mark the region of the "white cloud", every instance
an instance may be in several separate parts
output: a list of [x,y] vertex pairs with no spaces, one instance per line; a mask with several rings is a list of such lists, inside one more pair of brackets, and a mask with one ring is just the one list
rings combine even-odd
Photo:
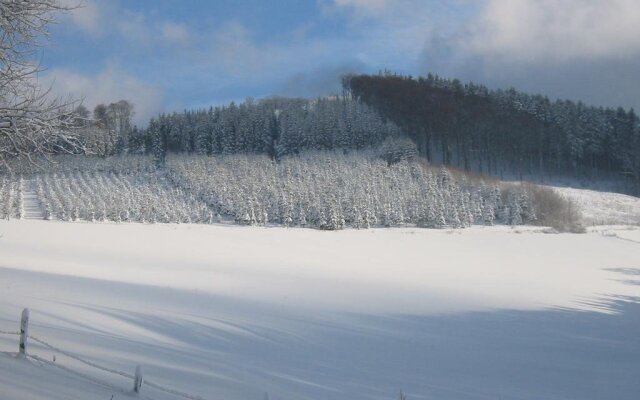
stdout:
[[296,37],[285,40],[262,41],[254,39],[252,32],[243,24],[236,22],[228,22],[211,35],[212,39],[210,44],[193,62],[200,67],[206,68],[209,72],[213,70],[235,79],[241,79],[243,83],[262,81],[266,81],[289,75],[291,70],[305,70],[312,67],[317,67],[318,61],[329,59],[336,50],[335,46],[323,40],[308,40],[304,38]]
[[392,4],[397,3],[391,0],[333,0],[335,5],[338,7],[350,8],[361,16],[378,16],[383,14]]
[[160,39],[160,36],[154,33],[154,26],[147,19],[143,13],[126,10],[120,10],[119,16],[113,20],[111,27],[118,34],[125,40],[125,43],[136,46],[146,46],[155,40]]
[[135,109],[134,124],[145,125],[151,117],[161,111],[162,95],[160,90],[141,81],[134,76],[127,73],[116,66],[110,65],[95,75],[85,75],[66,69],[55,69],[50,71],[41,80],[45,87],[51,86],[53,95],[64,97],[70,95],[74,98],[84,99],[83,104],[91,110],[98,104],[103,103],[107,104],[124,98],[134,104]]
[[627,59],[640,55],[640,1],[636,0],[395,0],[327,0],[330,10],[348,14],[354,24],[350,27],[367,33],[361,39],[366,44],[365,51],[375,56],[387,54],[404,54],[404,59],[424,50],[428,52],[434,44],[446,46],[451,52],[448,56],[455,58],[482,57],[489,63],[562,63],[600,59]]
[[185,43],[190,39],[190,34],[185,25],[169,21],[149,17],[149,13],[134,11],[120,7],[114,2],[108,2],[92,0],[63,0],[63,5],[73,8],[67,17],[75,28],[94,37],[105,37],[122,42],[124,46],[139,47],[161,46],[166,44]]
[[241,24],[235,22],[231,22],[226,24],[215,33],[214,43],[217,60],[221,61],[228,72],[235,72],[236,76],[259,71],[261,64],[260,60],[264,59],[265,55],[265,51],[257,46],[252,40],[247,29]]
[[348,31],[343,40],[353,43],[351,55],[359,61],[367,65],[371,70],[388,68],[403,73],[415,73],[421,64],[425,50],[433,42],[435,37],[447,35],[454,29],[458,29],[463,19],[461,9],[466,4],[464,0],[331,0],[330,3],[324,3],[326,17],[333,18],[336,14],[348,17],[349,22],[346,27]]
[[162,35],[164,39],[170,42],[175,43],[185,43],[189,41],[190,35],[186,25],[172,22],[165,22],[161,28]]
[[521,62],[564,62],[580,59],[611,58],[626,58],[640,53],[640,3],[636,0],[488,0],[485,5],[478,19],[469,32],[469,36],[465,38],[466,44],[461,46],[464,50],[485,56]]
[[68,16],[72,24],[82,31],[93,36],[101,36],[104,32],[104,23],[105,15],[111,13],[108,3],[99,3],[93,0],[63,0],[61,5],[72,8]]
[[100,16],[98,8],[94,3],[90,3],[88,6],[84,7],[72,12],[72,19],[76,25],[89,32],[94,34],[98,32],[100,28],[99,20]]

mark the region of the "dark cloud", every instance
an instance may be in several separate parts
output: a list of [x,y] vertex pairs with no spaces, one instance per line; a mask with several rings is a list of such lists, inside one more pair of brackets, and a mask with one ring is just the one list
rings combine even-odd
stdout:
[[558,98],[579,101],[592,105],[640,109],[640,81],[637,77],[640,67],[640,41],[634,39],[640,31],[640,4],[629,0],[613,0],[609,5],[605,2],[590,2],[586,5],[578,0],[567,0],[559,3],[551,0],[531,1],[487,0],[479,13],[470,16],[468,23],[448,32],[434,32],[423,51],[419,74],[434,72],[443,76],[481,83],[493,88],[514,87],[519,90],[546,95],[552,99]]
[[311,71],[297,73],[292,75],[284,81],[280,87],[275,90],[277,95],[296,97],[316,97],[341,93],[341,77],[350,73],[360,73],[365,72],[366,68],[365,64],[361,62],[356,61],[344,64],[337,66],[320,67]]
[[640,57],[624,59],[577,60],[573,62],[557,63],[545,63],[542,58],[539,62],[525,64],[519,63],[499,62],[476,55],[467,57],[454,56],[451,47],[441,44],[424,53],[420,74],[431,72],[447,77],[484,84],[492,88],[507,88],[512,87],[527,92],[545,95],[554,100],[558,98],[584,102],[589,105],[640,109],[640,80],[637,75],[640,70]]
[[637,77],[640,66],[640,57],[632,60],[602,60],[587,62],[575,62],[570,64],[556,65],[535,64],[524,67],[511,67],[507,65],[486,69],[485,74],[487,81],[495,85],[505,86],[510,85],[531,92],[537,92],[545,94],[553,98],[561,98],[579,100],[591,105],[616,107],[621,106],[628,108],[640,109],[640,81]]

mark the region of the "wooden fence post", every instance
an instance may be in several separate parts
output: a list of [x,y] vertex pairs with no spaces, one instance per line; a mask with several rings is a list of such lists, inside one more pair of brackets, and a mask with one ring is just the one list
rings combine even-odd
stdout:
[[29,318],[29,309],[25,308],[22,313],[21,319],[20,332],[19,357],[26,357],[27,353],[28,328]]
[[135,372],[134,381],[134,391],[135,393],[139,393],[142,385],[143,379],[142,374],[141,367],[139,364],[136,368]]

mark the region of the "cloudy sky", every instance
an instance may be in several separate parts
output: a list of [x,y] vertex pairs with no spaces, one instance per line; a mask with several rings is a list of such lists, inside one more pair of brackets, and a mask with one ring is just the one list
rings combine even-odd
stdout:
[[149,117],[159,112],[222,104],[232,100],[273,95],[316,96],[339,91],[339,76],[348,72],[375,72],[385,69],[416,76],[432,72],[466,81],[471,80],[494,87],[512,87],[549,96],[581,100],[590,104],[640,108],[640,1],[634,0],[221,0],[82,0],[84,6],[60,18],[41,57],[45,72],[41,79],[47,84],[52,84],[56,93],[83,97],[88,107],[125,98],[133,102],[137,111],[136,122],[144,125]]

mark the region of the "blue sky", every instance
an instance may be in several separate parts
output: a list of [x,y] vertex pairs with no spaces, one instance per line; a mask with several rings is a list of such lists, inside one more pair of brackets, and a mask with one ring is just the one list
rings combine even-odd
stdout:
[[[255,0],[129,0],[83,0],[83,6],[60,18],[41,57],[45,70],[41,80],[52,85],[56,94],[82,97],[90,109],[98,103],[127,99],[134,103],[137,111],[136,122],[143,125],[156,113],[220,104],[249,97],[258,98],[271,95],[315,96],[339,91],[339,77],[346,72],[376,72],[386,68],[403,74],[422,75],[430,71],[446,76],[476,81],[494,87],[510,87],[598,104],[640,108],[640,80],[635,76],[640,68],[640,8],[635,0]],[[78,0],[64,0],[74,5]]]

